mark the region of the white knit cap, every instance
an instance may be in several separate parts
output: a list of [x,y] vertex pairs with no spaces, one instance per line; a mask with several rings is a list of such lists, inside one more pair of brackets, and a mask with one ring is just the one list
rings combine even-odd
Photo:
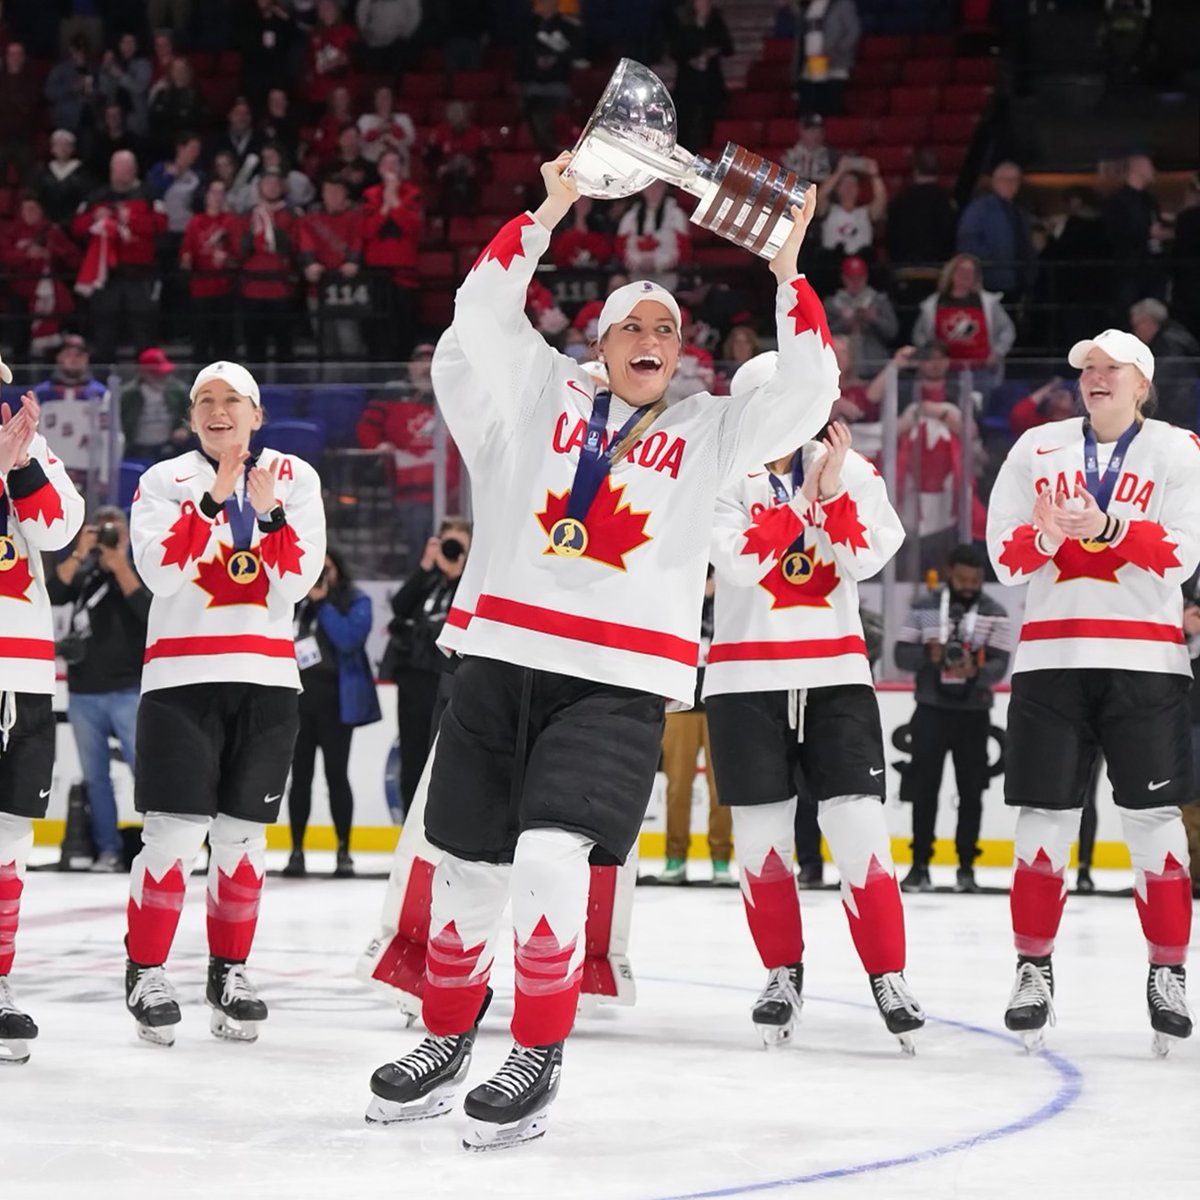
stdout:
[[763,385],[776,371],[779,356],[777,351],[766,351],[755,356],[742,365],[736,372],[730,382],[730,394],[736,396],[753,390]]
[[665,289],[650,280],[637,280],[618,288],[607,297],[600,314],[597,329],[597,339],[601,341],[611,326],[626,319],[639,302],[646,300],[655,301],[665,306],[675,320],[677,331],[681,330],[682,322],[680,310],[674,297]]
[[1093,338],[1079,341],[1069,350],[1068,361],[1073,368],[1081,369],[1090,350],[1094,348],[1101,350],[1117,362],[1135,365],[1148,381],[1152,381],[1154,374],[1154,357],[1148,346],[1132,333],[1114,329],[1107,329]]
[[226,361],[219,361],[210,364],[201,370],[194,381],[190,393],[190,399],[194,402],[203,386],[215,380],[222,380],[236,393],[250,399],[255,407],[261,407],[259,386],[250,372],[242,365]]

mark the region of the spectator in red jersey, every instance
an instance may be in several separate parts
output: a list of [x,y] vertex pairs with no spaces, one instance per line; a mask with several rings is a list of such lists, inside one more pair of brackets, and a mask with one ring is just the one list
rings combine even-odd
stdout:
[[9,228],[4,246],[3,263],[12,275],[12,289],[17,306],[29,314],[29,321],[14,324],[15,354],[43,357],[54,352],[61,343],[62,321],[75,310],[69,289],[55,276],[76,271],[80,260],[80,249],[61,228],[49,221],[35,196],[27,194],[22,197],[17,216]]
[[0,183],[4,183],[7,173],[14,171],[17,180],[24,180],[33,162],[31,131],[40,115],[41,101],[40,88],[29,67],[23,43],[9,42],[4,51],[4,67],[0,75]]
[[426,164],[438,183],[440,211],[445,214],[474,212],[478,210],[478,195],[481,181],[487,175],[490,148],[483,130],[472,121],[470,107],[462,101],[453,101],[446,106],[445,119],[431,130],[425,150]]
[[233,351],[233,295],[241,228],[240,220],[228,211],[226,186],[215,179],[207,188],[204,211],[192,217],[185,230],[179,261],[180,268],[189,274],[190,318],[192,332],[193,362],[205,362],[228,358]]
[[571,225],[555,236],[552,253],[555,265],[561,268],[588,269],[598,269],[608,265],[615,255],[615,242],[612,236],[593,228],[590,221],[594,208],[594,201],[588,197],[581,197],[573,207]]
[[353,70],[352,56],[359,39],[355,27],[344,21],[339,5],[333,0],[319,0],[316,9],[316,24],[309,43],[306,67],[306,97],[313,106],[325,105],[333,88],[340,84],[351,86]]
[[377,293],[383,302],[376,306],[377,316],[372,326],[374,350],[377,357],[405,360],[415,339],[419,278],[417,270],[419,242],[423,223],[422,193],[419,187],[408,179],[404,161],[397,151],[387,151],[379,161],[380,183],[366,190],[363,218],[364,256],[366,267],[379,270]]
[[1030,429],[1045,424],[1067,419],[1078,414],[1077,402],[1074,392],[1061,378],[1055,377],[1017,402],[1008,413],[1008,425],[1013,434],[1019,436]]
[[251,212],[243,230],[240,251],[241,268],[240,281],[247,358],[251,363],[268,362],[271,343],[278,361],[290,361],[293,349],[293,328],[296,317],[295,281],[296,236],[299,219],[289,207],[284,196],[284,178],[280,170],[268,166],[258,179],[258,202]]
[[345,181],[349,189],[351,201],[356,204],[361,201],[366,190],[376,184],[380,177],[375,165],[363,156],[359,132],[355,125],[349,123],[339,132],[337,153],[327,169]]
[[[834,335],[830,341],[839,365],[839,398],[835,401],[831,414],[831,420],[840,420],[849,424],[861,422],[872,423],[879,420],[880,404],[872,401],[869,394],[870,381],[863,378],[851,338],[846,335]],[[878,450],[877,446],[872,449],[864,448],[860,434],[856,431],[854,435],[856,447],[869,458]]]
[[377,164],[384,153],[390,150],[399,154],[406,169],[411,166],[410,159],[411,151],[416,139],[416,132],[411,116],[396,109],[393,89],[385,85],[375,89],[372,112],[363,114],[358,120],[358,127],[362,140],[362,153],[370,161]]
[[354,123],[351,93],[346,86],[336,86],[331,89],[327,98],[325,111],[314,128],[306,146],[306,154],[314,155],[322,169],[337,156],[339,135],[346,126]]
[[362,359],[364,351],[361,324],[370,313],[369,290],[360,276],[363,254],[362,212],[349,204],[349,190],[344,180],[332,175],[322,183],[322,207],[302,218],[298,234],[299,260],[308,284],[308,299],[322,358]]
[[626,270],[634,277],[649,277],[670,291],[677,283],[676,268],[690,258],[691,248],[688,220],[675,198],[669,194],[667,184],[660,180],[656,180],[639,194],[620,222],[617,238],[617,253]]
[[151,87],[149,98],[149,125],[151,138],[158,146],[161,153],[167,154],[181,133],[203,127],[206,123],[206,114],[200,93],[194,84],[191,66],[185,58],[175,58],[170,65],[167,74]]
[[912,335],[914,344],[920,348],[936,342],[944,346],[953,366],[970,368],[977,377],[980,391],[997,384],[1002,377],[1004,359],[1015,341],[1015,327],[1001,303],[1001,295],[983,289],[981,263],[972,254],[958,254],[947,263],[941,272],[936,293],[922,302]]
[[71,226],[73,234],[88,243],[76,283],[76,291],[90,298],[95,342],[95,360],[105,364],[115,362],[123,317],[127,319],[130,339],[138,352],[154,342],[155,310],[153,294],[156,238],[166,232],[166,218],[139,180],[137,161],[129,151],[120,151],[111,158],[109,184],[92,195]]
[[525,311],[530,323],[548,340],[555,344],[558,337],[570,324],[569,320],[557,303],[552,292],[535,278],[530,283],[527,289]]

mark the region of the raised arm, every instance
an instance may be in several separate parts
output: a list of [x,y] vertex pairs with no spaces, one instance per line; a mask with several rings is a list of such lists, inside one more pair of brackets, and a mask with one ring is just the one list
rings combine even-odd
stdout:
[[432,383],[437,405],[468,470],[474,472],[480,454],[489,437],[504,423],[505,413],[494,404],[485,378],[476,374],[459,341],[456,329],[452,326],[439,338],[432,362]]

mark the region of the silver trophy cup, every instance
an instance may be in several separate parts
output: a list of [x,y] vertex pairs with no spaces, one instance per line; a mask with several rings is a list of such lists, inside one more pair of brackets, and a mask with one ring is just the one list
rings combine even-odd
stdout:
[[573,152],[573,159],[565,174],[573,179],[582,194],[599,199],[616,199],[639,192],[657,178],[684,189],[700,199],[690,220],[765,258],[773,258],[791,231],[790,206],[801,206],[810,183],[770,161],[730,141],[715,164],[677,145],[677,118],[673,101],[661,80],[645,66],[627,58],[620,61]]

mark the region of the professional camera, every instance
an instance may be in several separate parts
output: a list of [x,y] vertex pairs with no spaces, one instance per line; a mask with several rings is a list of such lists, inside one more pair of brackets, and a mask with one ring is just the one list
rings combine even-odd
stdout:
[[452,537],[448,537],[441,540],[440,549],[443,557],[449,562],[455,562],[465,554],[466,548],[462,542]]
[[114,549],[120,545],[120,532],[118,526],[112,522],[105,522],[97,527],[97,545],[107,548]]
[[950,605],[948,613],[951,629],[943,650],[943,661],[946,666],[953,667],[960,667],[968,661],[969,651],[962,638],[961,631],[965,611],[962,605],[956,603]]

